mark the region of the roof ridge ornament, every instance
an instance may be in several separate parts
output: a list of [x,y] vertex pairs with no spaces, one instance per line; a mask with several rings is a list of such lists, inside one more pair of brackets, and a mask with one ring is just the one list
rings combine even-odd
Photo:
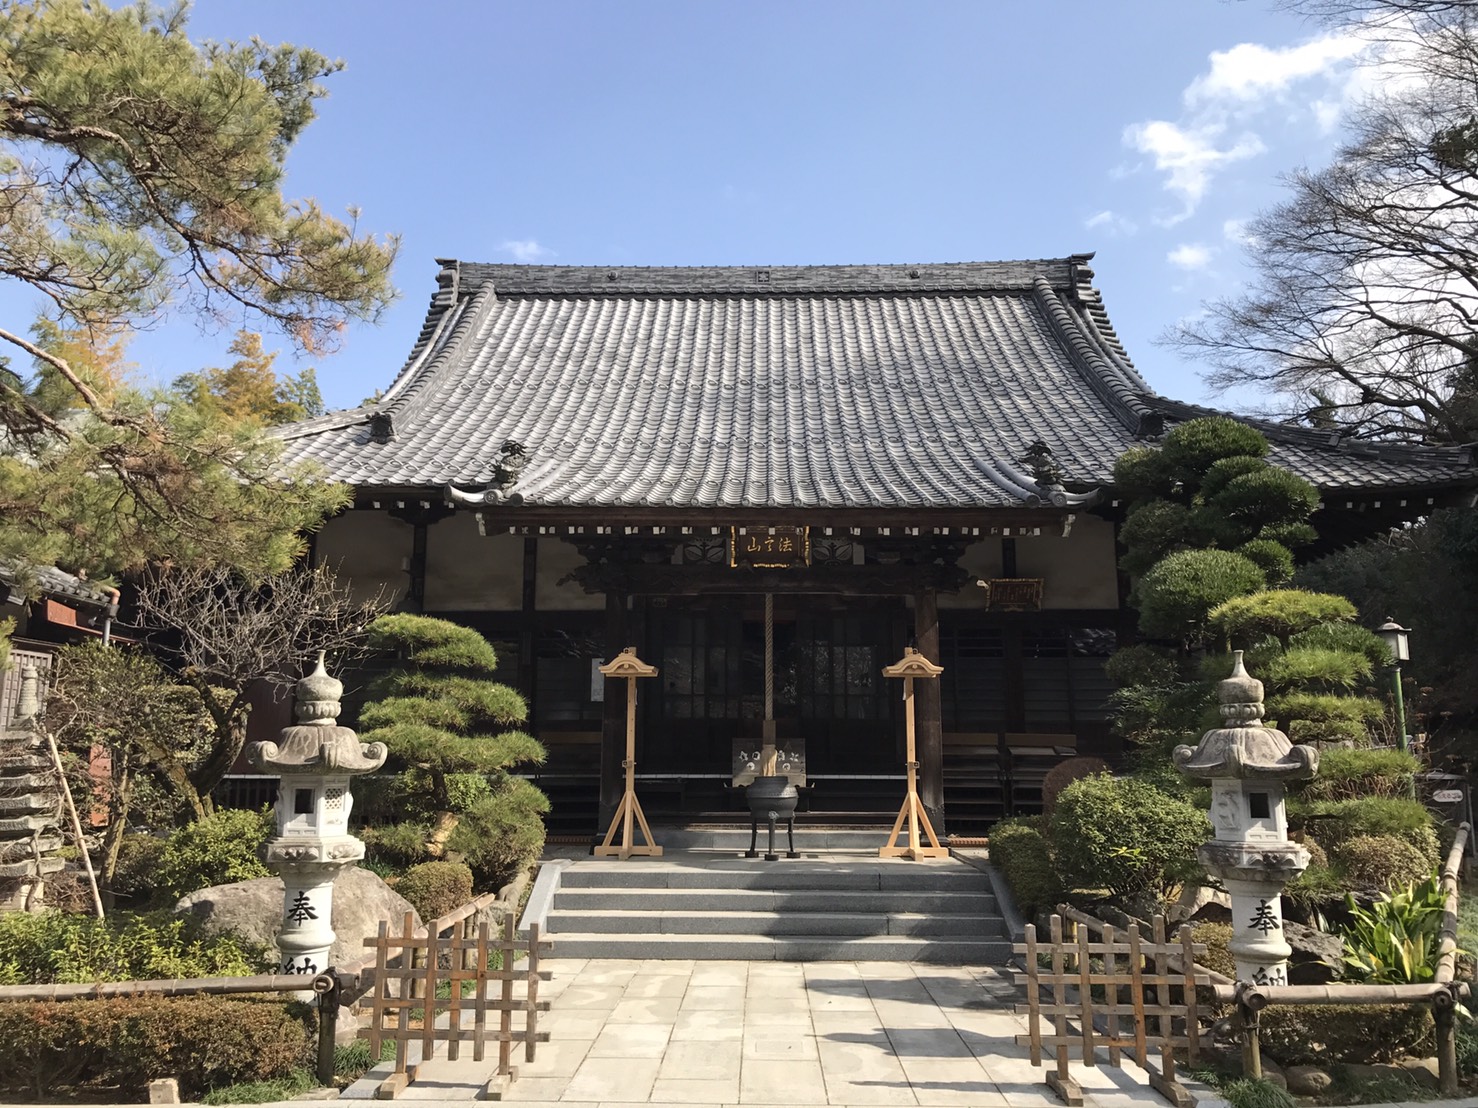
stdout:
[[529,458],[529,451],[520,441],[509,438],[500,445],[498,459],[494,464],[491,478],[480,492],[466,492],[449,483],[445,487],[445,494],[452,502],[483,506],[497,504],[517,505],[523,502],[523,494],[510,491],[520,478]]
[[1026,449],[1022,457],[1015,459],[1015,464],[1027,467],[1027,473],[1015,471],[1008,465],[1001,466],[1026,494],[1024,498],[1029,505],[1035,507],[1045,504],[1060,508],[1090,506],[1101,498],[1101,488],[1085,493],[1069,493],[1062,483],[1063,472],[1051,448],[1042,439],[1035,439]]

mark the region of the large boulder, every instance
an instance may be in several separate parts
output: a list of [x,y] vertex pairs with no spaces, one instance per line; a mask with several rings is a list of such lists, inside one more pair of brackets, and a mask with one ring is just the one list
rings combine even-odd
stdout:
[[1292,950],[1288,968],[1289,984],[1314,985],[1327,984],[1343,976],[1343,944],[1342,939],[1289,920],[1284,921],[1284,935]]
[[[186,895],[173,908],[177,914],[192,914],[201,920],[207,935],[231,931],[250,941],[269,946],[268,956],[276,960],[276,937],[282,926],[284,887],[281,877],[274,876],[208,887]],[[389,921],[391,934],[400,933],[406,912],[412,913],[416,927],[423,924],[413,907],[376,875],[358,866],[348,866],[335,878],[331,922],[337,937],[330,952],[330,964],[338,966],[361,960],[368,952],[363,940],[376,937],[381,920]]]

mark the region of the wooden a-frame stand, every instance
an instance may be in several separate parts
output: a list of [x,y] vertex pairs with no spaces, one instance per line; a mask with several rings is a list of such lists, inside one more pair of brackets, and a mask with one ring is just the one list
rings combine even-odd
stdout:
[[[944,668],[931,662],[922,654],[910,647],[899,662],[882,670],[884,677],[903,678],[905,707],[907,792],[887,844],[879,849],[880,858],[908,857],[912,860],[949,857],[949,850],[941,845],[918,795],[915,725],[915,709],[913,683],[916,678],[938,679]],[[896,845],[906,820],[908,827],[907,846]],[[921,826],[930,845],[922,846],[919,833]]]
[[[627,678],[626,721],[626,744],[624,768],[624,792],[602,843],[592,850],[596,857],[617,857],[624,861],[634,855],[660,858],[664,849],[655,843],[649,826],[636,795],[634,783],[637,678],[656,677],[658,669],[643,662],[636,656],[635,647],[627,647],[611,661],[598,669],[606,677]],[[633,845],[634,820],[640,827],[646,845]],[[611,845],[619,827],[622,833],[620,845]]]

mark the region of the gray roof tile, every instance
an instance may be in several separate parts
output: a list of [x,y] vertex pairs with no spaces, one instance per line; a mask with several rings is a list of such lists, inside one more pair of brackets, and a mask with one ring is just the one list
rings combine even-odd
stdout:
[[[1116,457],[1137,441],[1204,411],[1156,396],[1134,370],[1109,323],[1084,255],[1055,260],[910,266],[615,268],[444,263],[425,324],[403,371],[377,404],[280,429],[289,461],[315,460],[335,478],[363,487],[477,486],[490,479],[501,442],[516,438],[530,450],[518,490],[529,504],[584,506],[805,507],[1006,506],[1020,504],[1014,460],[1037,438],[1051,446],[1073,488],[1107,484]],[[1471,482],[1476,473],[1466,452],[1387,447],[1375,452],[1334,446],[1326,435],[1267,425],[1275,459],[1328,491],[1370,484],[1428,486]],[[389,442],[372,441],[369,420],[388,415],[394,434]]]

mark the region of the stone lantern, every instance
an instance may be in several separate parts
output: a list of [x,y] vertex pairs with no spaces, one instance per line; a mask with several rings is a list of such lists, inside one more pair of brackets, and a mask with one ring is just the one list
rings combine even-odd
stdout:
[[350,777],[379,770],[389,753],[383,743],[361,744],[354,730],[336,725],[343,684],[326,673],[321,652],[314,672],[296,684],[296,725],[282,729],[279,742],[253,743],[247,756],[261,771],[281,776],[275,810],[277,835],[266,843],[265,860],[284,880],[284,922],[278,938],[281,973],[313,976],[328,969],[328,954],[335,937],[331,925],[333,880],[344,867],[364,858],[364,842],[349,834],[348,821],[352,806]]
[[1310,856],[1301,846],[1288,840],[1285,800],[1285,782],[1310,779],[1317,773],[1318,750],[1306,745],[1293,746],[1283,733],[1263,723],[1263,684],[1246,673],[1240,651],[1236,652],[1231,676],[1218,685],[1222,727],[1207,732],[1196,747],[1178,746],[1172,756],[1182,775],[1212,784],[1211,813],[1215,837],[1198,849],[1199,860],[1223,882],[1231,898],[1233,936],[1229,944],[1239,980],[1264,985],[1287,985],[1287,964],[1291,949],[1284,938],[1281,899],[1282,888],[1306,869]]

